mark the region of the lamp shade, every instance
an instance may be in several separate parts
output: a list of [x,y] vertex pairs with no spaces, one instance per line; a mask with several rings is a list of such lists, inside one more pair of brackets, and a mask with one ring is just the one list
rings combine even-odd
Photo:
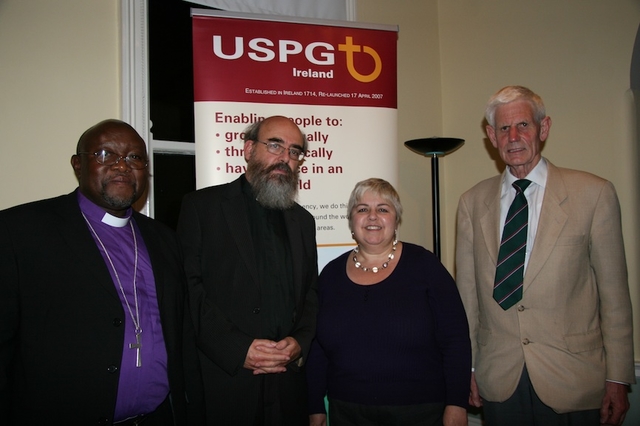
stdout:
[[429,138],[425,138],[409,140],[404,143],[407,148],[419,154],[426,156],[432,156],[436,155],[443,156],[456,150],[464,144],[464,139],[445,137],[433,137]]

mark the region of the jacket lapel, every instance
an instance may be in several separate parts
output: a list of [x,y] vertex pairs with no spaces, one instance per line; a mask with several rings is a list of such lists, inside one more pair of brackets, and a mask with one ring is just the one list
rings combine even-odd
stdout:
[[304,245],[302,239],[302,232],[295,212],[295,208],[284,211],[284,216],[290,247],[293,266],[293,281],[295,292],[295,298],[296,302],[301,299],[302,283],[302,270]]
[[548,259],[557,242],[559,236],[568,219],[568,214],[563,210],[562,205],[566,200],[568,196],[568,192],[563,181],[558,169],[548,161],[548,176],[535,240],[524,277],[524,288],[525,290],[534,280]]
[[142,236],[148,254],[152,269],[156,292],[156,297],[158,301],[158,305],[162,307],[162,303],[165,291],[165,275],[163,274],[164,268],[162,267],[163,263],[163,258],[161,250],[165,243],[159,240],[156,233],[153,230],[148,224],[147,220],[150,220],[139,213],[135,212],[132,217]]
[[[87,276],[93,276],[98,283],[113,297],[119,301],[119,297],[117,293],[106,264],[93,238],[81,213],[77,200],[77,195],[75,191],[69,194],[57,208],[57,212],[60,218],[59,222],[60,232],[66,244],[69,256],[77,260],[78,264],[87,271]],[[60,250],[66,250],[61,247]]]
[[230,189],[230,193],[228,197],[228,202],[222,204],[222,211],[230,231],[231,236],[239,251],[247,269],[250,273],[255,283],[260,286],[260,283],[256,263],[256,256],[250,230],[249,219],[247,213],[247,209],[242,192],[240,180],[238,179],[231,184]]
[[488,194],[484,201],[485,210],[482,214],[480,221],[483,240],[486,244],[486,248],[494,265],[497,264],[497,260],[500,243],[500,201],[500,192],[502,179],[500,178]]

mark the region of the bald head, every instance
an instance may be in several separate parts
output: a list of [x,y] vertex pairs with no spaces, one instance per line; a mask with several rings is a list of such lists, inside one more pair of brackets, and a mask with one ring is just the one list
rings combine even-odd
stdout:
[[134,132],[144,145],[144,141],[140,137],[132,126],[123,121],[115,119],[106,119],[92,126],[83,132],[78,141],[76,149],[76,154],[80,152],[86,152],[87,148],[87,145],[99,138],[104,134],[108,134],[113,131],[122,130]]
[[71,164],[79,183],[79,189],[82,194],[109,213],[118,216],[124,216],[133,203],[143,195],[147,188],[148,182],[147,155],[145,143],[132,126],[120,120],[110,119],[100,122],[86,130],[81,136],[77,144],[76,153],[71,159]]

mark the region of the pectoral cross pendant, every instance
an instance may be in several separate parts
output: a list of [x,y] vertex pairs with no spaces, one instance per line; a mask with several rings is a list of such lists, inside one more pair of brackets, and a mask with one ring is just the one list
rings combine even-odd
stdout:
[[136,332],[136,343],[130,343],[129,346],[130,349],[135,349],[136,351],[136,367],[141,367],[141,357],[140,350],[142,346],[141,341],[141,332]]

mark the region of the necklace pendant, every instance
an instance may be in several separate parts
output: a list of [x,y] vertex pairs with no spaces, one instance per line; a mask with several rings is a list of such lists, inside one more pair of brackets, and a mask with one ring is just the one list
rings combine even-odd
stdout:
[[138,272],[138,246],[134,226],[132,220],[128,221],[131,229],[133,243],[134,253],[133,284],[132,282],[135,311],[135,316],[134,314],[124,289],[117,270],[106,247],[95,230],[91,223],[87,218],[84,212],[81,213],[91,232],[102,249],[112,269],[123,299],[132,320],[134,326],[136,342],[128,345],[129,349],[136,349],[136,367],[141,368],[141,355],[140,350],[142,346],[141,341],[141,333],[142,333],[139,310],[137,285],[136,281]]
[[130,343],[129,346],[130,349],[135,349],[136,351],[136,367],[139,368],[141,367],[141,356],[140,351],[142,346],[141,341],[141,332],[143,331],[139,330],[141,331],[136,331],[136,343]]

